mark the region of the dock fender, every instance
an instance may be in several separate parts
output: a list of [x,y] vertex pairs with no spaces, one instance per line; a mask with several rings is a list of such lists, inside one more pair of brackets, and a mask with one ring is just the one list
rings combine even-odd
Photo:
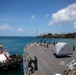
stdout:
[[14,62],[11,63],[11,68],[16,68],[17,64]]
[[3,65],[2,68],[3,70],[7,70],[8,69],[8,65]]
[[18,64],[21,64],[22,62],[22,60],[20,58],[18,61]]

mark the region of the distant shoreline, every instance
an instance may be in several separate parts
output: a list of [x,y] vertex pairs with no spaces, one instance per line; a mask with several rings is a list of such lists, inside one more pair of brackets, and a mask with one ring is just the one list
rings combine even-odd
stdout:
[[41,35],[40,36],[36,36],[36,38],[70,38],[75,39],[76,37],[76,33],[75,32],[73,33],[61,34],[54,34],[50,33]]

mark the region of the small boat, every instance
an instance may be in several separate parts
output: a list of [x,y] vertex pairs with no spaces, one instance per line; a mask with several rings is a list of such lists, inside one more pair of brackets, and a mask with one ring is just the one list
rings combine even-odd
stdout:
[[3,70],[13,69],[20,65],[22,62],[22,56],[21,56],[17,54],[10,55],[6,49],[5,50],[1,47],[4,45],[0,44],[0,70],[1,70],[5,71]]

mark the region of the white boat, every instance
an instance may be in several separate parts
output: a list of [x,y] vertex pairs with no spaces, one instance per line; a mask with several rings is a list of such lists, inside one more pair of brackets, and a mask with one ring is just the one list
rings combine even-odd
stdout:
[[2,47],[4,45],[0,44],[0,70],[8,70],[9,68],[14,69],[15,68],[22,63],[22,57],[20,55],[16,54],[10,55],[6,49],[4,51]]

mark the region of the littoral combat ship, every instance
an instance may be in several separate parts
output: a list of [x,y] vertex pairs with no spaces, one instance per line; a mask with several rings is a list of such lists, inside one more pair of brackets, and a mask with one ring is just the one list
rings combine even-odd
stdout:
[[[26,46],[23,51],[23,59],[24,71],[24,75],[76,75],[76,49],[74,52],[72,49],[69,44],[63,42],[59,42],[59,43],[52,45],[54,44],[50,44],[46,43],[47,44],[43,43],[39,42],[39,43],[37,42],[33,42],[35,43],[32,43]],[[34,63],[31,63],[31,64],[33,68],[32,71],[33,69],[33,73],[29,71],[31,71],[31,70],[29,66],[29,63],[30,57],[32,61],[35,56],[37,57],[37,64],[38,68],[35,72],[34,70],[35,66],[34,68]]]

